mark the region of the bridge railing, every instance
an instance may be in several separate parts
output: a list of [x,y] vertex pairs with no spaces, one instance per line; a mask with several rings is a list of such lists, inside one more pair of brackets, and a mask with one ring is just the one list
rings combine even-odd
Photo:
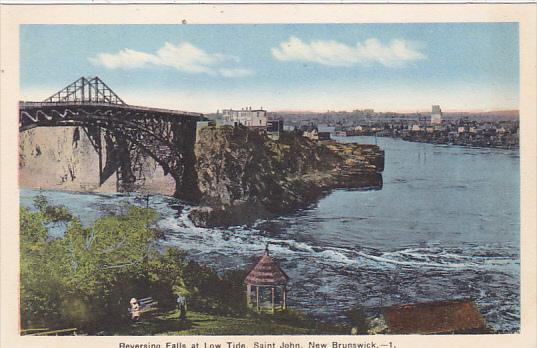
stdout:
[[68,105],[99,106],[104,106],[118,108],[129,109],[133,109],[138,111],[157,112],[167,113],[172,114],[192,116],[199,117],[203,117],[203,113],[199,113],[184,111],[177,110],[158,108],[138,106],[124,104],[114,104],[99,102],[78,101],[60,102],[43,102],[23,101],[19,101],[19,108],[30,107],[45,107],[64,106]]

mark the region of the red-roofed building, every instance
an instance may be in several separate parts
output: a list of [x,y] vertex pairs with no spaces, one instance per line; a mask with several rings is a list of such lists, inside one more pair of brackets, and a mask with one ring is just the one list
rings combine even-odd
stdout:
[[273,313],[277,309],[282,310],[286,310],[286,303],[287,299],[286,288],[289,278],[286,274],[272,258],[269,254],[268,244],[264,254],[248,274],[244,281],[247,286],[247,304],[252,307],[255,300],[255,306],[257,310],[269,307]]
[[382,308],[382,324],[383,330],[378,330],[374,333],[405,334],[428,334],[481,333],[488,333],[485,320],[482,316],[479,310],[473,301],[469,299],[462,299],[458,300],[438,301],[433,302],[400,305]]

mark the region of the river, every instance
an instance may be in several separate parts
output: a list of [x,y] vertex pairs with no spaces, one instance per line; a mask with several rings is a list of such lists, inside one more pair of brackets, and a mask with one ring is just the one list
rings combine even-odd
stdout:
[[[148,203],[161,214],[156,226],[165,231],[165,238],[159,241],[159,246],[183,248],[193,259],[221,271],[229,269],[246,269],[262,254],[266,243],[270,243],[271,253],[290,277],[288,305],[329,321],[344,320],[343,311],[360,304],[368,314],[379,306],[459,298],[474,298],[490,327],[501,332],[518,332],[520,328],[520,261],[519,156],[517,151],[497,149],[471,148],[406,142],[399,139],[363,137],[345,137],[337,140],[379,144],[386,152],[383,190],[370,191],[336,190],[307,209],[286,216],[258,222],[252,226],[242,226],[225,229],[196,227],[186,218],[190,207],[171,197],[152,196]],[[33,197],[43,193],[53,204],[64,204],[85,224],[89,224],[103,214],[125,209],[125,204],[141,204],[134,195],[75,193],[27,189],[21,189],[21,205],[31,206]],[[54,235],[62,235],[60,228],[49,231]]]

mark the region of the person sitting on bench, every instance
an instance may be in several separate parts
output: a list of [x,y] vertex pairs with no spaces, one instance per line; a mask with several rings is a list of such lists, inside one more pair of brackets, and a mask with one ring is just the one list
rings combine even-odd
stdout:
[[139,321],[140,317],[140,306],[136,298],[132,298],[130,301],[131,306],[131,310],[132,320],[136,322]]

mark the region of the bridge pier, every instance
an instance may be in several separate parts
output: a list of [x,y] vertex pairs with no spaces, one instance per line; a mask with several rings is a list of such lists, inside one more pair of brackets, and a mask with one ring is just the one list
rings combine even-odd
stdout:
[[176,182],[175,197],[179,198],[188,202],[194,203],[198,203],[200,195],[198,187],[196,164],[196,158],[194,150],[196,139],[196,120],[192,120],[172,125],[173,139],[173,145],[177,148],[177,152],[181,154],[181,158],[175,161],[177,167],[172,170],[174,178]]
[[194,147],[196,140],[196,121],[176,123],[171,125],[170,135],[171,149],[165,147],[155,150],[151,154],[147,148],[143,149],[135,144],[132,140],[127,138],[118,130],[107,130],[103,132],[100,127],[89,127],[83,128],[99,157],[99,181],[101,186],[109,179],[111,175],[116,174],[116,187],[118,192],[126,192],[143,190],[145,185],[144,167],[147,163],[150,157],[158,156],[169,159],[167,163],[163,166],[164,174],[171,176],[175,183],[174,196],[190,203],[198,203],[200,194],[197,184],[196,157],[194,151]]

